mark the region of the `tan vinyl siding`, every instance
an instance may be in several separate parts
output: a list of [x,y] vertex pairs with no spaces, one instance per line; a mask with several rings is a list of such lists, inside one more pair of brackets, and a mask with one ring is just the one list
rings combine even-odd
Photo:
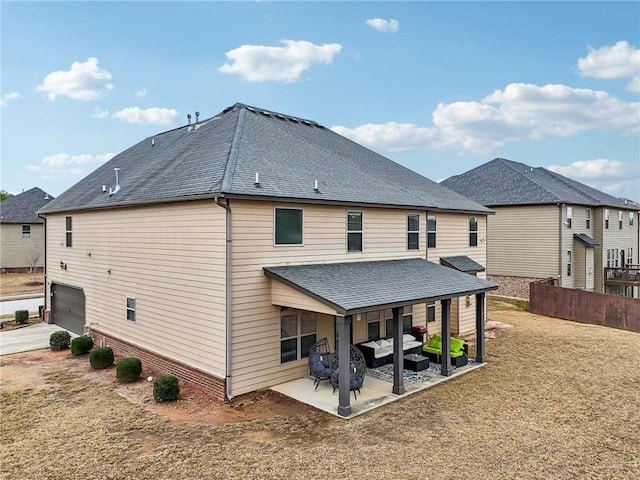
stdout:
[[[300,377],[308,372],[308,363],[306,359],[280,365],[280,308],[272,305],[270,281],[264,274],[262,268],[266,266],[407,258],[425,258],[426,215],[420,211],[420,250],[407,250],[407,214],[417,212],[391,209],[350,209],[333,206],[282,204],[232,200],[233,238],[233,321],[232,394],[237,395]],[[303,245],[291,246],[274,245],[274,206],[303,209]],[[363,214],[363,252],[346,252],[346,216],[348,210],[361,210]],[[354,318],[354,342],[360,338],[364,319],[357,323]],[[322,320],[323,328],[333,330],[333,322]],[[249,334],[252,342],[246,341]]]
[[[65,214],[51,214],[47,218],[48,244],[47,286],[54,282],[83,288],[86,298],[86,321],[101,331],[215,375],[225,377],[225,210],[211,202],[190,202],[176,204],[72,214],[73,240],[71,249],[65,246]],[[126,297],[136,298],[136,322],[126,321]],[[58,268],[61,261],[67,264],[67,271]]]
[[44,226],[41,224],[30,224],[30,238],[22,238],[22,224],[1,223],[0,226],[0,266],[4,268],[28,268],[32,266],[32,256],[35,254],[38,259],[36,263],[36,267],[42,267],[44,264]]
[[271,302],[275,305],[286,306],[298,309],[323,313],[331,315],[339,315],[336,311],[322,303],[297,290],[274,279],[271,282]]
[[493,275],[517,276],[541,278],[558,277],[558,269],[559,235],[558,230],[559,220],[559,207],[554,205],[541,205],[537,206],[513,207],[492,207],[496,214],[488,217],[487,273]]

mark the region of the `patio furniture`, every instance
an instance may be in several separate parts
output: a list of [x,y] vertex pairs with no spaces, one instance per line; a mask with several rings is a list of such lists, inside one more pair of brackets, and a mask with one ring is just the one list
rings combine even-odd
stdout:
[[[357,344],[356,347],[360,349],[364,356],[367,368],[376,368],[384,365],[393,363],[393,338],[381,339]],[[417,341],[413,335],[409,334],[403,334],[402,340],[403,344],[403,354],[416,353],[420,353],[423,345],[422,341]]]
[[330,380],[333,370],[337,367],[335,355],[330,352],[328,341],[326,337],[324,337],[314,344],[311,348],[309,354],[309,365],[310,373],[314,378],[314,384],[316,390],[321,380]]
[[[355,400],[357,400],[356,390],[360,394],[360,388],[362,387],[366,370],[366,366],[365,359],[361,351],[353,345],[350,345],[350,391],[353,391]],[[336,358],[336,367],[330,378],[333,388],[334,393],[339,387],[339,373],[337,357]]]
[[428,357],[413,353],[412,354],[404,355],[403,360],[404,368],[416,372],[423,371],[429,367],[429,361]]
[[[468,363],[467,350],[467,346],[464,340],[450,336],[450,349],[451,365],[455,367],[460,367],[465,365]],[[436,363],[441,363],[441,357],[442,353],[441,344],[442,339],[440,335],[434,334],[426,345],[422,349],[425,355],[432,361]]]

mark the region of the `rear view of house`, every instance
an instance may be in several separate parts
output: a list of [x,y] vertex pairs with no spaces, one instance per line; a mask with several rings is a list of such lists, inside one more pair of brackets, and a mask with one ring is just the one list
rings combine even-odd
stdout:
[[3,272],[28,272],[42,269],[44,265],[44,221],[35,213],[54,198],[36,186],[22,193],[4,200],[0,204],[0,265]]
[[415,326],[427,326],[430,333],[474,333],[483,327],[485,293],[497,286],[485,280],[487,208],[437,184],[309,120],[236,103],[215,117],[150,137],[122,152],[46,206],[48,308],[52,320],[80,333],[88,326],[97,343],[110,344],[118,353],[132,355],[228,398],[306,375],[309,349],[320,338],[327,337],[332,348],[407,333]]
[[500,283],[500,293],[528,298],[528,283],[536,279],[554,277],[560,286],[638,298],[640,286],[638,206],[632,202],[616,198],[603,192],[543,168],[536,168],[520,163],[498,158],[465,173],[445,179],[442,184],[491,208],[497,213],[489,218],[488,277]]

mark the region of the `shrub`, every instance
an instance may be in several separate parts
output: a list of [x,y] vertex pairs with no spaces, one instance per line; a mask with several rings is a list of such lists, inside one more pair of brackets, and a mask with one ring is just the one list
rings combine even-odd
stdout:
[[85,336],[79,336],[81,337],[74,338],[71,342],[71,353],[76,356],[89,352],[93,347],[93,341],[91,337]]
[[178,398],[180,390],[177,377],[170,375],[165,375],[157,378],[154,384],[153,393],[154,399],[158,402],[164,402],[176,400]]
[[125,382],[132,382],[138,379],[142,372],[142,363],[140,359],[132,357],[133,358],[124,358],[117,362],[116,367],[116,376],[118,380]]
[[28,322],[29,318],[29,311],[27,310],[19,310],[15,311],[15,323],[20,325],[21,324],[25,324]]
[[89,359],[91,367],[95,369],[102,369],[106,368],[114,363],[114,356],[113,351],[111,347],[100,347],[94,349],[90,351]]
[[68,348],[70,343],[71,337],[69,331],[55,331],[50,336],[50,347],[52,351],[59,351]]

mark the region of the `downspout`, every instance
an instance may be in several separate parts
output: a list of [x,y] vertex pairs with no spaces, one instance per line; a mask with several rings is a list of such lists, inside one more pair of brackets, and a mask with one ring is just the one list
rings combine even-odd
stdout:
[[564,204],[558,203],[559,211],[559,234],[558,238],[559,242],[558,271],[558,286],[562,287],[563,257],[563,247],[562,243],[563,227],[563,208]]
[[44,220],[44,248],[43,271],[43,290],[44,310],[42,313],[42,320],[44,320],[44,311],[48,310],[47,306],[48,302],[47,293],[47,230],[46,215],[42,217],[41,213],[36,215],[40,218]]
[[226,210],[226,235],[225,256],[226,260],[225,267],[225,310],[226,314],[225,327],[225,395],[227,400],[234,398],[231,394],[231,365],[232,357],[231,353],[232,343],[232,258],[232,218],[230,204],[230,200],[221,201],[219,197],[215,197],[215,203]]

